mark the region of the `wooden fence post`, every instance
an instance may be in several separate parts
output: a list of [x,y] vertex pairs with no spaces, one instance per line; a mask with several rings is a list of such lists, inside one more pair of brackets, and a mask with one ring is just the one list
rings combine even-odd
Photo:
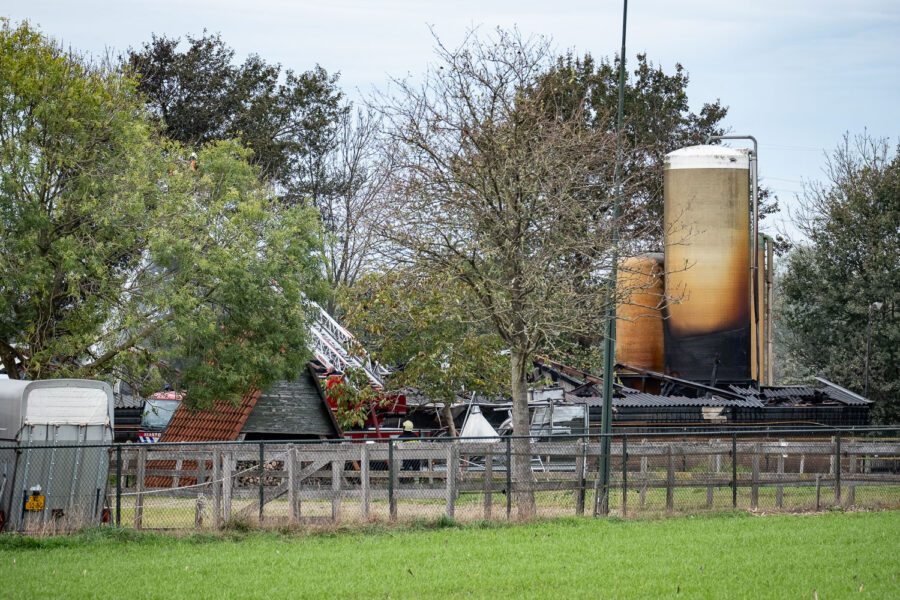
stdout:
[[753,446],[753,455],[751,461],[752,468],[751,477],[751,509],[754,510],[758,508],[759,483],[760,469],[760,446],[758,443]]
[[287,493],[289,507],[289,521],[293,526],[299,522],[300,514],[300,503],[299,505],[300,494],[298,477],[297,452],[297,447],[293,444],[289,444],[286,454],[285,463],[287,473],[288,485]]
[[389,501],[389,519],[394,522],[397,519],[398,511],[396,492],[399,485],[399,469],[397,465],[397,461],[394,457],[394,439],[388,439],[388,450],[389,456],[388,463],[389,487],[388,491]]
[[225,522],[229,522],[231,518],[232,500],[232,492],[233,482],[232,478],[234,462],[234,455],[232,451],[228,451],[223,455],[222,474],[222,505],[223,518]]
[[217,449],[213,451],[212,478],[212,527],[217,531],[221,526],[221,510],[222,488],[221,466],[222,456],[221,450]]
[[[777,472],[780,481],[783,477],[785,466],[785,454],[783,452],[778,455],[777,462]],[[783,507],[783,486],[779,480],[779,483],[776,489],[776,507],[780,509]],[[785,442],[782,438],[780,445],[785,446]]]
[[134,528],[141,531],[143,524],[142,519],[143,515],[143,511],[145,483],[145,478],[147,458],[147,448],[139,448],[137,456],[136,492],[134,510]]
[[[716,455],[710,454],[708,457],[708,467],[710,479],[715,478],[716,468]],[[707,508],[712,508],[714,501],[714,489],[711,484],[707,486],[707,497],[706,504]],[[710,446],[716,444],[719,440],[710,440]]]
[[856,467],[857,457],[854,453],[848,456],[849,463],[848,468],[848,473],[850,477],[850,482],[848,485],[848,490],[847,505],[851,506],[855,504],[855,490],[854,477],[857,471],[857,465]]
[[[646,500],[646,493],[648,482],[648,457],[642,454],[640,464],[641,481],[642,481],[639,493],[640,506],[644,508]],[[641,443],[644,448],[648,440],[643,439]]]
[[492,506],[493,468],[493,453],[489,451],[485,456],[484,487],[484,520],[490,520],[492,516]]
[[834,479],[834,503],[837,507],[841,505],[841,497],[842,493],[841,486],[841,436],[839,434],[833,438],[834,442],[834,454],[833,459],[834,469],[833,473]]
[[206,507],[206,497],[202,492],[197,495],[195,507],[195,520],[194,527],[197,529],[203,529],[204,515]]
[[666,509],[671,512],[674,507],[674,485],[675,481],[674,468],[674,463],[675,457],[673,453],[673,447],[671,443],[667,445],[668,464],[667,469],[666,503]]
[[447,452],[446,496],[446,507],[445,511],[448,518],[453,519],[455,512],[455,503],[457,488],[456,489],[457,472],[459,467],[458,462],[459,457],[457,443],[450,442]]
[[815,491],[815,510],[818,512],[820,509],[821,474],[816,474]]
[[335,459],[331,461],[332,481],[332,520],[337,523],[340,519],[341,499],[341,488],[344,466],[344,461],[342,457],[340,460]]
[[361,497],[361,516],[364,521],[369,519],[371,493],[370,480],[370,469],[369,444],[364,442],[361,446],[360,471]]
[[196,462],[197,466],[196,475],[196,482],[198,491],[203,490],[206,479],[207,470],[206,467],[206,460],[202,451],[200,451]]

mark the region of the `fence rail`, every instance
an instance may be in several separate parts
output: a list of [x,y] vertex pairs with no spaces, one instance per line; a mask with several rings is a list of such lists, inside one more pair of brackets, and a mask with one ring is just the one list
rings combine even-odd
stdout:
[[[600,489],[601,444],[597,436],[488,441],[453,440],[297,443],[271,442],[129,445],[108,446],[109,471],[106,492],[110,521],[137,529],[216,529],[239,522],[281,525],[325,521],[359,522],[446,516],[460,520],[515,519],[533,497],[536,516],[678,514],[734,509],[802,511],[827,507],[900,508],[900,432],[895,431],[842,432],[815,438],[779,432],[783,439],[727,432],[699,435],[665,436],[612,435],[611,443],[612,478],[608,489]],[[30,457],[52,448],[28,447]],[[9,510],[16,510],[18,497],[13,493]],[[55,523],[56,530],[67,530],[72,525]],[[32,521],[53,526],[52,518]]]

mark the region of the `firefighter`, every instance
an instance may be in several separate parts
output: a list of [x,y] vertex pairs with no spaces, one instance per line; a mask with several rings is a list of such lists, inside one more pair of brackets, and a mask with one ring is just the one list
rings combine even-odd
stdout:
[[[413,423],[409,420],[403,421],[403,427],[404,431],[397,437],[407,440],[405,441],[413,441],[418,439],[418,435],[413,432]],[[421,467],[421,459],[407,459],[402,461],[402,471],[418,471]]]

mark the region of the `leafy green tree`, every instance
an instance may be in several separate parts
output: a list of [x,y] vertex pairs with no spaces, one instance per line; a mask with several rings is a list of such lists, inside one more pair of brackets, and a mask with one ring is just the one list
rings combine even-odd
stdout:
[[326,166],[325,157],[335,147],[338,119],[350,109],[342,103],[343,94],[337,87],[337,75],[330,75],[320,66],[299,74],[291,70],[282,73],[281,65],[268,63],[257,55],[251,55],[240,65],[234,64],[234,51],[219,36],[205,33],[200,37],[186,36],[186,48],[182,49],[181,39],[155,35],[139,50],[130,50],[124,59],[129,69],[138,79],[138,87],[153,115],[162,121],[167,136],[192,148],[215,140],[239,138],[254,152],[252,160],[276,185],[280,196],[288,204],[300,203],[308,196],[316,197],[329,192],[336,184]]
[[319,212],[325,236],[325,276],[332,291],[326,301],[329,312],[335,311],[334,295],[340,286],[352,285],[378,246],[377,226],[388,214],[384,187],[391,165],[379,148],[379,120],[372,109],[354,111],[337,86],[338,77],[319,66],[300,74],[250,55],[242,64],[234,64],[234,51],[218,36],[204,33],[201,37],[187,36],[185,45],[179,38],[155,36],[139,50],[131,50],[125,59],[129,70],[138,77],[138,86],[152,114],[163,124],[167,136],[193,148],[216,140],[238,138],[254,152],[251,161],[260,167],[264,176],[272,182],[284,204],[291,205],[310,201]]
[[[661,249],[663,205],[663,161],[667,153],[687,145],[704,143],[708,136],[724,133],[722,122],[728,110],[719,101],[703,104],[698,114],[690,111],[687,93],[689,78],[682,65],[676,64],[674,74],[667,74],[647,60],[646,54],[637,54],[637,66],[625,82],[623,139],[626,149],[623,155],[623,175],[634,183],[623,209],[623,227],[634,226],[642,230],[648,221],[655,224],[655,233],[649,239],[644,230],[641,236],[651,248]],[[583,126],[614,133],[618,98],[618,60],[595,60],[590,54],[580,57],[570,53],[558,58],[541,78],[541,85],[552,90],[553,102],[546,105],[565,115],[578,111],[585,115]],[[612,194],[612,181],[605,188]]]
[[298,373],[306,356],[306,316],[302,308],[302,293],[315,297],[320,291],[321,243],[316,214],[305,206],[285,207],[259,181],[259,170],[249,164],[250,151],[228,140],[201,147],[194,162],[187,150],[160,137],[143,107],[133,81],[114,71],[94,66],[65,51],[25,23],[15,28],[5,21],[0,36],[0,263],[0,358],[8,376],[33,378],[126,376],[132,382],[153,381],[148,372],[188,391],[188,402],[202,407],[215,399],[237,399],[249,389]]
[[883,423],[896,423],[900,417],[900,253],[900,153],[886,142],[864,135],[854,138],[847,136],[828,162],[826,169],[827,183],[808,185],[804,195],[803,208],[797,223],[809,241],[790,252],[785,274],[780,278],[782,302],[778,323],[785,329],[782,339],[792,360],[809,373],[819,375],[860,393],[865,389],[867,338],[871,330],[869,397],[874,400],[873,413],[875,419]]
[[435,402],[444,404],[443,419],[456,435],[450,408],[459,397],[475,393],[489,397],[508,394],[508,373],[504,366],[508,359],[502,356],[502,341],[485,323],[474,321],[470,308],[477,300],[468,289],[456,280],[441,274],[417,272],[413,267],[364,276],[355,286],[344,290],[341,305],[345,307],[344,323],[355,332],[368,350],[380,363],[394,366],[396,370],[386,379],[387,391],[399,392],[412,389]]

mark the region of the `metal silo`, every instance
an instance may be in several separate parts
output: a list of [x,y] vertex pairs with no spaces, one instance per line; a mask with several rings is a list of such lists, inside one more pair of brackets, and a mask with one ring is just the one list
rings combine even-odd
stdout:
[[748,150],[704,145],[680,149],[666,156],[664,178],[665,207],[664,211],[667,314],[665,325],[665,367],[670,374],[695,381],[744,382],[751,377],[750,228],[750,167]]
[[616,362],[643,369],[662,372],[664,368],[664,339],[662,315],[664,296],[663,269],[663,253],[649,253],[623,260],[619,269],[617,283],[619,303],[616,310],[617,324]]

